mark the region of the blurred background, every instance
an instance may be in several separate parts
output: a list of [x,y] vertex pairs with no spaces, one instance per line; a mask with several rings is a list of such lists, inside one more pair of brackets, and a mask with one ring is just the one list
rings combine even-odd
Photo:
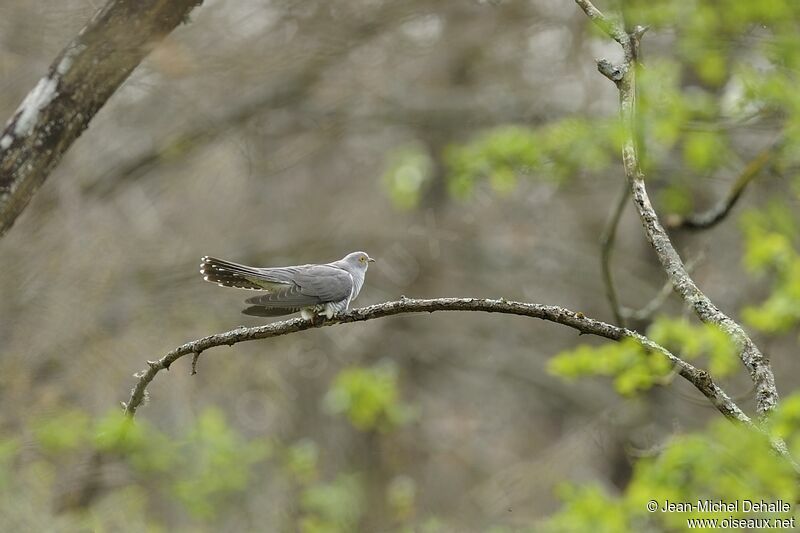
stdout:
[[[600,265],[600,238],[624,185],[618,149],[617,88],[595,70],[596,57],[620,58],[617,45],[595,31],[575,3],[540,0],[327,0],[208,0],[154,51],[98,114],[0,245],[0,527],[5,530],[96,531],[514,531],[534,527],[560,508],[559,484],[595,482],[612,494],[626,489],[636,459],[657,450],[670,435],[702,428],[720,414],[690,385],[670,377],[632,397],[606,376],[566,382],[547,365],[552,356],[581,344],[604,345],[558,325],[523,318],[472,313],[405,315],[208,350],[192,377],[188,358],[157,376],[131,430],[118,415],[144,362],[203,335],[264,322],[240,314],[247,293],[204,283],[197,270],[203,254],[263,266],[332,261],[355,249],[375,256],[357,306],[408,297],[472,296],[561,305],[612,322]],[[702,211],[724,198],[750,161],[767,149],[768,161],[725,222],[704,232],[674,231],[675,244],[685,258],[696,258],[695,279],[720,308],[745,321],[773,363],[781,393],[797,387],[798,263],[793,242],[797,201],[795,175],[800,105],[794,92],[800,55],[797,6],[777,0],[766,7],[676,1],[610,3],[600,7],[653,27],[645,38],[641,109],[649,187],[662,216]],[[0,4],[0,116],[9,117],[55,57],[99,7],[90,0],[3,0]],[[611,266],[623,305],[636,309],[650,302],[666,281],[629,205],[621,218]],[[749,413],[754,407],[749,376],[737,365],[721,383]],[[665,317],[689,316],[674,296],[658,309]],[[652,315],[629,324],[646,332]]]

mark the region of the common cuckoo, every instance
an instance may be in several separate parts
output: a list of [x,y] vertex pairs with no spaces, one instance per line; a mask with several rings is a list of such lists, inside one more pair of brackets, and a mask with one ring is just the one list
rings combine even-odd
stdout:
[[265,291],[267,293],[245,300],[250,306],[243,310],[244,314],[263,317],[278,316],[300,312],[303,318],[311,319],[318,314],[323,314],[328,318],[347,310],[362,288],[369,263],[375,261],[364,252],[357,251],[349,254],[340,260],[325,264],[310,264],[294,266],[266,268],[251,267],[207,256],[202,258],[200,271],[205,280],[226,287]]

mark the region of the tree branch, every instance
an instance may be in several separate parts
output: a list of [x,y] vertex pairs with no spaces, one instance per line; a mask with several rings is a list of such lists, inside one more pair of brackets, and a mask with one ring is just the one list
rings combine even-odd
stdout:
[[66,151],[88,126],[93,117],[152,48],[154,43],[170,33],[203,0],[110,0],[91,20],[54,60],[47,73],[27,96],[7,124],[0,138],[0,237],[10,228]]
[[232,346],[236,343],[275,337],[320,327],[351,323],[408,313],[444,311],[476,311],[517,315],[545,320],[568,326],[584,334],[591,334],[617,341],[630,337],[649,350],[667,357],[673,364],[678,374],[693,384],[726,417],[751,425],[751,420],[712,379],[706,371],[695,367],[639,333],[589,318],[583,315],[558,306],[474,298],[439,298],[435,299],[404,299],[356,309],[331,319],[320,317],[314,321],[298,318],[250,328],[243,327],[222,333],[208,336],[179,346],[156,361],[148,361],[148,367],[136,375],[138,379],[128,401],[124,406],[126,414],[133,417],[138,407],[145,401],[147,387],[161,370],[168,370],[175,361],[192,353],[194,364],[199,354],[210,348],[225,345]]
[[622,190],[601,236],[601,267],[606,296],[610,306],[616,323],[624,327],[626,326],[624,313],[619,303],[618,297],[611,270],[611,257],[615,243],[617,230],[624,208],[627,204],[630,192],[627,185],[624,185]]
[[[639,43],[646,27],[638,26],[620,42],[624,53],[624,59],[622,65],[615,65],[604,59],[598,60],[598,70],[614,82],[619,90],[620,107],[624,136],[622,150],[623,165],[633,201],[641,220],[646,235],[675,290],[693,310],[702,322],[719,325],[736,343],[740,350],[740,358],[749,372],[756,387],[756,407],[759,415],[765,415],[777,407],[779,397],[769,362],[739,324],[717,308],[697,286],[691,277],[658,218],[648,195],[638,156],[636,140],[636,74]],[[584,0],[575,0],[586,11]]]
[[762,172],[776,152],[780,150],[782,142],[780,140],[762,151],[748,163],[737,178],[728,194],[714,206],[707,211],[686,216],[673,215],[666,217],[665,226],[670,229],[677,229],[700,230],[709,229],[725,219],[742,195],[749,183]]

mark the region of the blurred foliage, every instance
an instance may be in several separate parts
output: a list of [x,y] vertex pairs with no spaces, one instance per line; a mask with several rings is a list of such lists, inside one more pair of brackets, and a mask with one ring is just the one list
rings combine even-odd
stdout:
[[614,387],[620,394],[629,396],[663,382],[670,372],[672,365],[663,355],[647,353],[635,340],[626,338],[617,343],[608,343],[597,346],[583,345],[561,352],[549,360],[548,369],[552,374],[571,379],[588,376],[609,376],[614,378]]
[[319,473],[318,467],[319,459],[319,448],[316,443],[309,439],[302,439],[287,448],[285,455],[284,463],[286,468],[294,480],[301,485],[305,485],[317,480]]
[[[800,61],[800,37],[796,27],[800,9],[793,0],[776,0],[765,3],[728,0],[656,1],[637,0],[624,3],[626,20],[651,26],[651,33],[668,32],[675,38],[669,55],[645,55],[638,82],[638,116],[642,163],[648,177],[666,185],[659,198],[665,211],[684,215],[692,209],[697,177],[708,177],[720,172],[737,173],[744,164],[731,146],[731,133],[761,121],[778,121],[789,149],[773,156],[772,168],[783,166],[779,159],[796,161],[800,146],[800,94],[797,90]],[[526,177],[560,183],[586,173],[599,174],[619,164],[619,124],[609,117],[572,117],[537,126],[502,126],[480,134],[467,143],[450,146],[442,156],[449,170],[450,191],[457,196],[467,196],[480,179],[486,179],[495,191],[506,194],[514,188],[519,178]],[[585,22],[601,41],[608,37]]]
[[[629,396],[665,382],[672,369],[670,361],[662,354],[649,352],[632,338],[626,338],[616,343],[605,343],[598,346],[583,345],[561,352],[549,360],[548,369],[552,374],[570,379],[589,376],[613,376],[615,389],[622,395]],[[719,326],[708,324],[690,324],[686,319],[662,317],[656,319],[647,330],[646,336],[686,360],[694,360],[705,356],[710,373],[715,376],[731,375],[739,366],[736,346]]]
[[[117,410],[95,419],[73,407],[31,420],[29,431],[31,440],[23,450],[16,439],[0,440],[0,502],[0,515],[19,503],[18,498],[33,498],[37,501],[51,497],[56,484],[56,472],[66,464],[78,463],[92,457],[84,468],[90,468],[95,461],[119,463],[128,473],[117,491],[123,493],[121,500],[133,505],[147,497],[140,489],[151,484],[146,480],[158,480],[155,491],[148,497],[181,504],[188,514],[198,520],[210,520],[232,503],[232,498],[246,490],[252,479],[252,469],[268,457],[271,448],[264,440],[247,440],[233,430],[226,422],[221,412],[215,409],[203,411],[182,436],[167,435],[143,420],[134,422]],[[76,525],[99,518],[90,512],[73,515]],[[68,498],[82,490],[76,478],[64,496]],[[116,498],[113,490],[105,498]],[[91,476],[85,481],[91,483]]]
[[771,279],[770,294],[761,305],[745,307],[742,314],[745,321],[753,327],[768,333],[784,332],[796,326],[800,320],[800,254],[797,250],[797,240],[798,230],[796,216],[783,204],[773,203],[760,210],[750,210],[741,217],[741,226],[744,237],[744,263],[748,271],[759,277]]
[[399,391],[397,369],[394,363],[384,362],[370,368],[355,367],[344,369],[337,375],[331,388],[324,401],[326,407],[332,414],[344,414],[353,426],[362,431],[372,431],[387,432],[411,420],[414,415],[414,409],[399,400]]
[[[706,431],[675,436],[652,457],[635,462],[632,480],[620,495],[613,495],[597,484],[578,486],[563,483],[557,490],[564,503],[562,509],[549,519],[542,531],[556,532],[595,531],[603,532],[680,531],[687,529],[687,519],[696,518],[788,518],[797,514],[792,510],[788,513],[746,512],[741,501],[768,502],[784,501],[794,509],[800,490],[794,470],[787,461],[772,451],[768,437],[752,428],[718,419]],[[769,434],[785,438],[795,454],[800,450],[800,394],[785,398],[780,409],[767,428]],[[738,510],[670,512],[660,511],[666,501],[677,503],[689,502],[696,503],[702,500],[740,502]],[[658,502],[659,511],[650,512],[646,509],[649,501]]]
[[683,215],[687,215],[692,212],[694,205],[694,200],[692,194],[684,184],[674,184],[668,185],[657,195],[660,205],[664,211],[672,214]]
[[183,468],[182,478],[175,483],[174,488],[176,495],[194,515],[205,518],[213,517],[218,508],[224,505],[226,498],[234,496],[247,489],[252,467],[266,458],[270,452],[270,446],[264,441],[247,441],[229,427],[222,413],[215,409],[210,409],[201,414],[196,423],[187,436],[187,440],[192,449],[189,454],[194,458]]
[[404,521],[411,519],[415,513],[417,490],[416,484],[412,478],[404,475],[400,475],[392,479],[388,485],[386,492],[386,499],[395,520]]
[[613,134],[613,126],[606,121],[592,121],[574,118],[570,118],[536,129],[514,126],[505,126],[488,131],[466,145],[451,145],[443,155],[449,171],[448,180],[450,191],[458,197],[468,196],[479,179],[487,179],[493,190],[503,195],[514,191],[518,175],[555,183],[559,183],[579,172],[600,171],[609,167],[617,152],[615,142],[619,137]]
[[658,317],[647,330],[647,336],[680,357],[687,360],[695,360],[704,356],[707,360],[707,368],[712,375],[719,377],[733,374],[739,367],[738,349],[733,341],[719,326],[712,324],[692,324],[685,318]]
[[[40,515],[48,526],[61,522],[61,530],[70,531],[118,529],[125,526],[127,516],[140,516],[139,528],[154,531],[170,530],[167,524],[146,513],[148,500],[182,510],[191,522],[209,525],[245,503],[244,492],[258,489],[263,480],[255,473],[269,470],[268,459],[277,458],[281,467],[275,476],[294,488],[298,496],[292,529],[308,533],[342,533],[358,530],[367,504],[365,484],[360,473],[342,472],[326,475],[318,444],[307,437],[285,446],[272,437],[247,438],[231,427],[220,409],[207,408],[177,434],[167,434],[140,418],[135,422],[115,410],[97,418],[76,408],[63,408],[32,419],[24,432],[25,447],[17,437],[0,439],[0,530],[30,530],[39,518],[27,512],[23,502],[29,500],[50,509],[53,500],[79,503],[73,513]],[[373,431],[383,436],[410,420],[414,410],[400,401],[397,370],[392,364],[384,363],[367,368],[353,367],[342,370],[333,381],[325,405],[359,431]],[[387,486],[382,497],[398,528],[411,527],[417,517],[415,480],[400,472]],[[105,464],[114,464],[123,477],[99,499],[81,508],[79,495],[96,481]],[[77,465],[87,474],[73,479],[62,470]],[[420,530],[439,531],[423,525],[431,520],[425,516]],[[65,493],[59,487],[65,478],[69,480]]]
[[43,418],[32,423],[32,430],[37,440],[40,444],[44,452],[54,454],[73,451],[88,444],[87,436],[91,435],[90,418],[86,413],[77,410],[71,409],[63,412],[54,417]]
[[410,209],[418,205],[426,184],[430,181],[432,169],[432,162],[429,154],[420,146],[410,146],[396,151],[388,157],[388,164],[383,176],[383,181],[388,190],[393,203],[398,209]]
[[330,483],[323,483],[314,485],[303,491],[300,500],[303,514],[299,522],[299,529],[304,533],[339,533],[357,530],[357,526],[364,511],[364,502],[363,485],[357,476],[340,476]]
[[[663,31],[674,32],[675,46],[668,57],[645,58],[640,81],[641,120],[649,141],[648,148],[664,157],[675,144],[681,144],[683,159],[689,171],[706,173],[731,167],[730,162],[734,158],[729,146],[728,131],[742,125],[752,125],[754,120],[775,118],[782,122],[789,144],[796,148],[800,140],[800,94],[796,91],[800,61],[800,42],[797,29],[800,6],[791,0],[771,0],[767,2],[752,2],[695,0],[684,2],[672,0],[650,1],[636,0],[625,4],[627,19],[652,26],[651,33]],[[664,160],[657,157],[652,163],[657,164]]]

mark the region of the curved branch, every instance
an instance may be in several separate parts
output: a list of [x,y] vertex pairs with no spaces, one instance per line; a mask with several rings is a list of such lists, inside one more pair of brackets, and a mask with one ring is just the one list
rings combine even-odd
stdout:
[[686,216],[672,215],[666,218],[665,224],[668,229],[702,230],[711,228],[726,218],[738,201],[749,184],[764,170],[771,159],[780,148],[782,142],[778,141],[762,151],[747,164],[735,181],[728,194],[715,205],[707,211]]
[[740,350],[740,358],[749,371],[756,386],[756,405],[758,413],[763,415],[773,410],[778,405],[778,394],[770,364],[744,330],[738,323],[716,307],[694,282],[666,232],[660,223],[650,200],[634,146],[633,128],[635,93],[635,68],[630,68],[619,85],[622,108],[627,132],[623,147],[623,163],[632,191],[633,200],[641,219],[648,240],[654,249],[675,290],[694,311],[700,320],[720,326],[737,344]]
[[66,151],[88,126],[93,117],[152,48],[154,43],[172,31],[203,0],[110,0],[63,50],[51,65],[47,74],[26,97],[6,126],[0,138],[0,237],[10,228]]
[[617,341],[631,337],[650,351],[660,353],[672,362],[678,374],[693,384],[726,417],[751,425],[751,420],[722,389],[717,386],[706,371],[697,368],[637,332],[602,322],[558,306],[474,298],[438,298],[434,299],[404,299],[355,309],[331,319],[320,317],[314,321],[298,318],[250,328],[243,327],[222,333],[208,336],[179,346],[156,361],[148,361],[148,367],[136,375],[138,380],[132,391],[128,402],[124,406],[126,414],[132,417],[145,400],[148,385],[161,370],[167,370],[177,360],[192,353],[194,363],[202,352],[210,348],[224,345],[232,346],[236,343],[275,337],[319,327],[358,322],[401,314],[442,311],[476,311],[509,314],[541,319],[568,326],[584,334],[591,334]]
[[[716,307],[694,282],[660,222],[649,197],[639,159],[636,140],[636,76],[639,43],[646,27],[637,26],[621,43],[624,54],[623,64],[615,65],[604,59],[598,60],[598,69],[616,84],[619,91],[620,110],[623,127],[622,155],[624,171],[630,187],[632,199],[640,218],[647,238],[654,250],[674,289],[693,310],[701,321],[719,326],[735,341],[740,351],[740,358],[747,369],[756,388],[756,407],[759,415],[765,415],[777,407],[779,397],[770,363],[740,325]],[[583,0],[575,0],[583,8]]]

